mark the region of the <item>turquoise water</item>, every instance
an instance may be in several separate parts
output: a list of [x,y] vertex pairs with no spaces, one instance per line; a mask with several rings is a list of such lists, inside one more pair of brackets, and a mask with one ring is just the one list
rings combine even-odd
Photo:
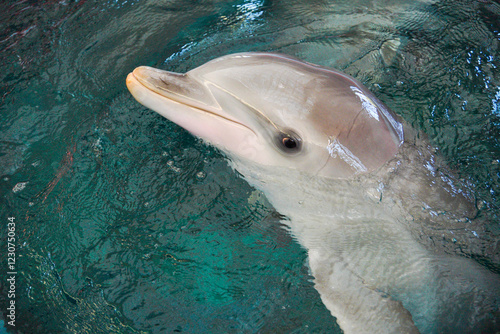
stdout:
[[0,4],[1,121],[0,126],[0,227],[0,305],[6,325],[10,300],[8,279],[8,217],[15,217],[16,327],[4,326],[10,333],[221,333],[341,333],[321,302],[305,265],[306,254],[280,225],[280,215],[227,165],[223,156],[169,121],[139,105],[126,90],[125,77],[135,66],[146,65],[182,72],[227,53],[247,51],[272,51],[290,54],[315,63],[340,69],[359,79],[406,121],[426,134],[452,168],[473,186],[487,224],[477,234],[490,246],[473,250],[457,244],[457,252],[477,259],[492,270],[500,271],[499,237],[500,192],[500,5],[493,1],[318,1],[23,1]]

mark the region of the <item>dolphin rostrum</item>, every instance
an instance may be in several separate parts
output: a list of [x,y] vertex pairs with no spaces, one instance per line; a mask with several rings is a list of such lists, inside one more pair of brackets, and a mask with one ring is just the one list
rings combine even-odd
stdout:
[[459,187],[461,182],[440,167],[432,148],[411,135],[412,131],[358,81],[343,73],[304,62],[288,56],[266,53],[242,53],[221,57],[183,74],[140,66],[127,76],[127,87],[139,102],[223,151],[229,158],[230,163],[252,185],[263,192],[274,207],[281,213],[294,236],[308,252],[309,265],[322,300],[346,333],[417,333],[458,332],[498,330],[499,276],[473,261],[457,255],[445,245],[435,246],[452,227],[467,242],[467,226],[477,212],[471,192]]

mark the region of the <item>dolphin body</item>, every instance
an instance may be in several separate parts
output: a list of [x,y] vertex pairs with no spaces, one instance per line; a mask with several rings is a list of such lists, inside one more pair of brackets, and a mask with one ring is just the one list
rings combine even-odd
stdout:
[[465,190],[458,188],[459,181],[441,170],[431,147],[418,141],[413,132],[359,82],[340,72],[303,62],[284,55],[264,53],[242,53],[221,57],[183,74],[168,72],[148,67],[139,67],[127,76],[127,87],[137,101],[219,148],[229,157],[229,162],[252,185],[263,192],[274,207],[287,218],[284,222],[308,253],[309,265],[322,300],[345,333],[399,333],[476,332],[499,330],[499,277],[475,262],[434,245],[450,229],[463,230],[477,212],[473,197]]

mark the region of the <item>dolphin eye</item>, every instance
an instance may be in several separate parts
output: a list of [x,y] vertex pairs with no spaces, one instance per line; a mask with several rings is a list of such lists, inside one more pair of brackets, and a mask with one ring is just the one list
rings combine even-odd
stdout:
[[281,132],[279,136],[279,146],[282,151],[289,153],[294,153],[300,151],[301,145],[301,141],[299,137],[297,135],[290,133]]
[[288,137],[284,137],[282,140],[283,145],[288,149],[293,149],[297,147],[297,143],[294,138]]

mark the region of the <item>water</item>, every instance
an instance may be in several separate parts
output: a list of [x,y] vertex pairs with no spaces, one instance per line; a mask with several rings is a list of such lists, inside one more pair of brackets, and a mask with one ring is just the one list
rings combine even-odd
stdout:
[[12,333],[215,333],[220,332],[341,333],[314,289],[305,263],[306,254],[279,224],[280,216],[266,201],[227,166],[222,155],[167,120],[137,104],[125,89],[125,77],[135,66],[146,65],[182,72],[227,53],[247,51],[272,51],[290,54],[314,63],[334,67],[355,76],[414,127],[426,134],[457,174],[474,185],[478,203],[488,224],[480,231],[472,231],[491,245],[469,254],[494,271],[500,271],[499,239],[500,143],[500,74],[499,69],[500,5],[493,1],[355,1],[115,1],[23,1],[0,4],[1,123],[0,142],[1,241],[0,302],[5,326],[8,306],[7,259],[8,217],[15,217],[16,239],[15,327],[4,326]]

